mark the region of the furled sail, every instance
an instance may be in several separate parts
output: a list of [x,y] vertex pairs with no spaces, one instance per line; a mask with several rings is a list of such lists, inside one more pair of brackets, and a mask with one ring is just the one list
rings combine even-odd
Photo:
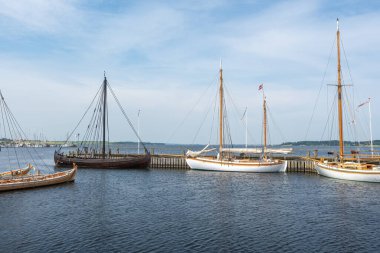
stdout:
[[206,147],[199,151],[193,151],[189,150],[186,152],[186,156],[189,157],[196,157],[202,154],[203,153],[205,153],[210,152],[215,150],[215,148],[207,149],[209,147],[209,143]]
[[[249,153],[258,154],[263,152],[263,149],[261,148],[223,148],[222,150],[223,152],[238,153]],[[291,148],[267,148],[266,151],[267,153],[282,154],[288,154],[292,152],[294,150]]]

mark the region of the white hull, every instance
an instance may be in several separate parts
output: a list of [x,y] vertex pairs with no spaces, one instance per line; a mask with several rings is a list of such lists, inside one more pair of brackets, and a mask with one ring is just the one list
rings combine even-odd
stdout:
[[287,161],[267,161],[263,162],[257,161],[246,161],[242,160],[228,161],[222,161],[210,158],[195,158],[187,157],[186,161],[190,168],[194,170],[219,171],[224,172],[252,172],[265,173],[282,172],[286,172]]
[[323,163],[316,162],[315,165],[315,169],[317,170],[318,174],[324,176],[338,179],[355,181],[376,182],[380,182],[380,171],[378,170],[362,170],[350,169],[340,168],[336,166]]

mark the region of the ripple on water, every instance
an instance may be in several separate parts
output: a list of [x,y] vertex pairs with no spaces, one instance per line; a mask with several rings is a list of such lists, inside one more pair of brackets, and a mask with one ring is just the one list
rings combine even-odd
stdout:
[[374,184],[342,181],[323,178],[316,175],[296,174],[248,174],[166,170],[97,170],[87,169],[78,171],[76,183],[24,191],[0,193],[0,252],[93,252],[190,251],[202,252],[227,251],[260,251],[295,252],[348,251],[363,252],[380,251],[380,242],[377,237],[380,226],[380,185]]

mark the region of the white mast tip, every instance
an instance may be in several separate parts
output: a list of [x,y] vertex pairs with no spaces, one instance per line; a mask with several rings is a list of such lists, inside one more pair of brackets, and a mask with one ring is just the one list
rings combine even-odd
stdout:
[[337,18],[337,31],[339,31],[339,18]]
[[222,69],[222,58],[220,58],[220,69]]

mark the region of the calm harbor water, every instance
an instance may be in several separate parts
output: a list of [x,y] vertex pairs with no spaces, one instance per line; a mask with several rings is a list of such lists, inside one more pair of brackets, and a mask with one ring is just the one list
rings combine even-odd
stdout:
[[[380,252],[379,232],[380,228],[380,184],[343,181],[321,177],[315,174],[272,174],[226,173],[152,169],[148,170],[111,170],[83,169],[78,171],[77,180],[73,183],[29,190],[0,193],[0,252],[198,252],[228,252],[232,251],[285,252]],[[41,150],[42,156],[49,165],[53,164],[52,157],[54,149],[49,148]],[[5,162],[4,155],[0,154],[1,162]]]

